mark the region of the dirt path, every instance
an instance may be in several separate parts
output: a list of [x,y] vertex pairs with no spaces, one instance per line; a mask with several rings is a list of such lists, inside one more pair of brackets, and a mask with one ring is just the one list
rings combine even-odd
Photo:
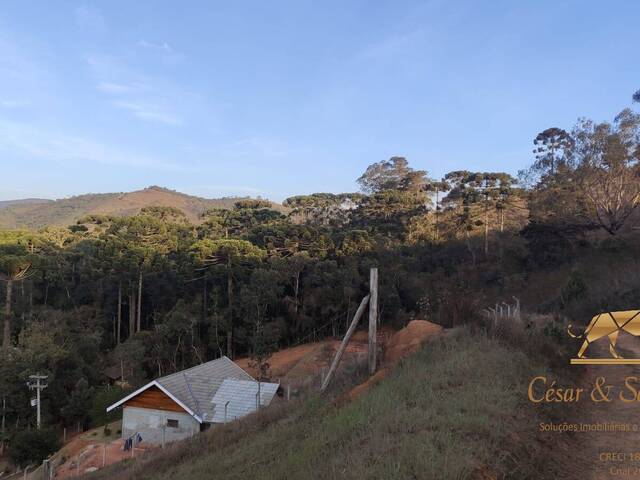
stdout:
[[[632,376],[638,377],[637,388],[640,392],[640,365],[591,365],[589,366],[576,366],[572,368],[586,368],[584,383],[588,396],[598,377],[605,377],[607,385],[612,385],[611,402],[596,403],[587,398],[576,405],[574,422],[582,422],[590,424],[629,424],[638,426],[638,431],[607,431],[583,432],[575,434],[570,445],[571,450],[567,462],[573,467],[568,470],[573,474],[569,478],[596,480],[611,479],[640,479],[640,402],[624,403],[618,397],[621,389],[627,397],[632,397],[632,393],[624,388],[626,378]],[[638,338],[627,335],[619,337],[617,350],[624,358],[640,358],[640,342]],[[593,344],[587,354],[590,357],[610,358],[606,345]]]

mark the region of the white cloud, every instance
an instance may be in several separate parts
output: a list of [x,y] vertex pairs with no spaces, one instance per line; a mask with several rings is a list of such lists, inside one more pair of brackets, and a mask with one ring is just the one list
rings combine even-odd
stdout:
[[255,187],[238,185],[191,185],[187,186],[182,186],[177,189],[181,191],[198,192],[196,194],[205,196],[226,194],[227,195],[259,195],[267,193],[266,191]]
[[120,108],[128,111],[138,118],[149,121],[161,123],[169,125],[181,125],[182,121],[180,118],[168,112],[162,110],[162,108],[156,105],[146,104],[127,101],[117,101],[113,103]]
[[360,53],[358,57],[368,60],[384,60],[393,59],[397,56],[404,53],[411,52],[415,47],[416,43],[420,41],[424,36],[423,30],[413,30],[415,31],[403,32],[387,36],[379,41],[371,44]]
[[86,60],[92,74],[96,78],[97,90],[109,96],[114,106],[128,112],[136,118],[172,126],[183,125],[182,118],[174,112],[174,106],[183,104],[185,95],[183,91],[168,82],[161,79],[150,77],[128,67],[126,63],[117,58],[110,56],[89,55]]
[[238,139],[220,139],[207,145],[186,145],[181,148],[192,158],[208,159],[215,158],[216,164],[231,169],[236,169],[238,161],[242,161],[246,164],[252,164],[266,158],[274,160],[294,155],[307,156],[312,152],[301,149],[293,149],[291,145],[276,137],[265,135],[256,135]]
[[3,99],[5,100],[0,100],[0,107],[10,109],[22,108],[26,107],[30,105],[30,102],[26,101],[27,100],[7,99]]
[[93,7],[84,5],[77,7],[74,11],[74,16],[76,23],[79,27],[88,29],[98,33],[106,31],[106,23],[100,11]]
[[143,39],[138,42],[138,46],[158,55],[161,61],[167,65],[172,66],[178,64],[183,60],[184,56],[182,53],[178,52],[170,45],[166,42],[152,42]]
[[109,165],[121,165],[142,168],[151,168],[172,171],[185,171],[183,166],[161,159],[103,144],[94,140],[52,131],[44,128],[40,129],[22,123],[0,120],[0,150],[12,154],[17,154],[62,163],[70,163],[85,162]]
[[122,94],[127,94],[132,93],[146,89],[145,85],[137,83],[123,84],[125,83],[103,82],[99,82],[96,88],[100,91],[106,93],[115,95]]
[[249,157],[253,156],[264,157],[283,157],[287,152],[287,148],[284,143],[276,139],[263,136],[254,136],[235,141],[222,148],[221,154],[231,156],[245,156]]
[[168,53],[173,53],[174,51],[167,42],[157,43],[151,42],[144,40],[140,40],[138,43],[139,46],[155,50],[159,50]]

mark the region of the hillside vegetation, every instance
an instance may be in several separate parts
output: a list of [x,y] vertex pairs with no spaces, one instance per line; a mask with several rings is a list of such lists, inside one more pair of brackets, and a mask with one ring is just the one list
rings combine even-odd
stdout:
[[320,396],[297,404],[275,406],[262,413],[211,431],[161,452],[150,453],[133,462],[127,461],[86,477],[90,479],[161,480],[189,479],[193,480],[258,478],[265,479],[359,479],[368,478],[461,479],[491,473],[493,479],[507,474],[509,478],[542,478],[534,457],[543,453],[539,450],[525,450],[515,440],[519,434],[519,418],[526,414],[527,428],[534,424],[535,413],[523,402],[527,379],[535,372],[544,371],[548,365],[529,351],[507,346],[503,341],[460,329],[441,341],[430,344],[398,366],[390,377],[353,402],[340,407]]
[[10,200],[4,200],[0,201],[0,210],[12,207],[28,205],[43,204],[53,202],[53,200],[34,198],[26,198],[28,199]]
[[211,208],[230,208],[240,198],[209,199],[188,195],[164,188],[152,186],[143,190],[125,193],[85,194],[55,201],[37,200],[9,201],[0,203],[0,228],[9,229],[27,228],[36,229],[48,226],[66,226],[74,224],[77,220],[90,215],[121,216],[128,216],[138,214],[144,207],[172,207],[178,209],[192,222],[200,222],[202,213]]
[[[357,180],[362,191],[338,194],[318,193],[287,198],[284,210],[267,201],[244,199],[222,208],[208,208],[207,202],[154,187],[124,198],[158,198],[151,207],[136,199],[114,216],[104,205],[119,205],[120,199],[108,195],[88,197],[82,209],[70,199],[52,204],[64,212],[66,228],[49,226],[38,231],[0,231],[0,298],[4,299],[0,361],[0,388],[6,401],[5,428],[0,445],[25,445],[24,436],[36,424],[25,383],[29,375],[38,372],[49,376],[42,403],[43,425],[59,430],[73,426],[95,426],[105,423],[104,409],[115,389],[106,388],[105,368],[120,370],[132,387],[225,354],[231,358],[251,356],[263,378],[269,378],[268,361],[272,351],[318,338],[342,336],[368,287],[369,269],[374,266],[380,271],[379,308],[381,325],[398,328],[419,317],[447,327],[479,324],[486,308],[518,297],[525,309],[580,325],[598,311],[636,309],[640,291],[640,208],[640,115],[626,108],[611,123],[580,120],[570,133],[554,126],[534,136],[535,160],[518,180],[507,172],[455,170],[436,180],[398,156],[371,164]],[[22,464],[42,460],[30,450],[12,456]],[[564,329],[552,324],[547,331],[550,337],[565,337]],[[312,424],[302,444],[314,441],[312,431],[332,426]],[[354,412],[356,436],[367,429]],[[181,208],[164,204],[167,197],[180,199]],[[33,224],[51,219],[32,214]],[[391,415],[382,404],[378,415]],[[52,205],[32,207],[39,213]],[[205,215],[192,220],[201,208]]]

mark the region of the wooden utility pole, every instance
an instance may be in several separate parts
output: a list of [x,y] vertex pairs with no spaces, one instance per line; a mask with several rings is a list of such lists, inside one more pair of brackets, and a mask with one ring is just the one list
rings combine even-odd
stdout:
[[362,316],[367,305],[370,299],[370,295],[366,295],[363,299],[355,314],[350,326],[334,358],[327,375],[321,387],[321,392],[325,391],[333,376],[349,341],[354,332],[359,321]]
[[0,432],[0,455],[4,453],[5,431],[6,409],[6,396],[3,395],[2,418]]
[[372,375],[375,373],[377,365],[377,331],[378,309],[378,268],[371,268],[370,273],[370,291],[369,314],[368,350],[368,356],[369,374]]

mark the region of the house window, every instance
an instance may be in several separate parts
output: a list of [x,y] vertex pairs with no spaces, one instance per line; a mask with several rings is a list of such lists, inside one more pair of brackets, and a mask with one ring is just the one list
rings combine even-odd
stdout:
[[179,426],[179,421],[174,419],[167,419],[167,427],[174,428],[178,428]]

